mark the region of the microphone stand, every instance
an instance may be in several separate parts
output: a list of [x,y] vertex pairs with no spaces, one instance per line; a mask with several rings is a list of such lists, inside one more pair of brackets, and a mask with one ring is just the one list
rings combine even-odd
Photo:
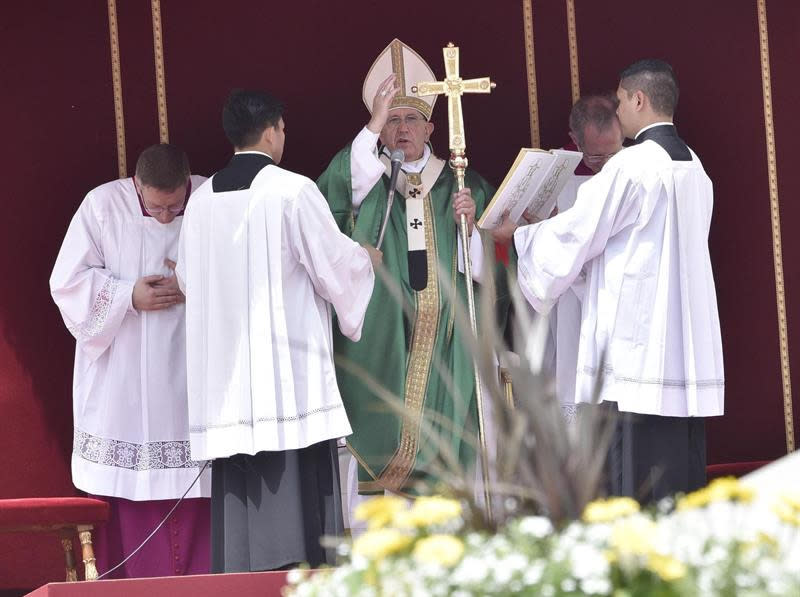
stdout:
[[376,247],[377,250],[380,250],[382,244],[390,213],[394,198],[395,192],[395,185],[393,184],[390,189],[387,200],[387,206]]
[[376,246],[376,249],[380,250],[384,237],[395,195],[397,180],[401,166],[405,159],[405,153],[400,149],[395,149],[391,155],[391,168],[390,186],[387,201],[387,205],[385,214]]

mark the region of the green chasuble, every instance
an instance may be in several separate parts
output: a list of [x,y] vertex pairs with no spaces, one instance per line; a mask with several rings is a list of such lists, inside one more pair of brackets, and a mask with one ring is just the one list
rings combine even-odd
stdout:
[[[336,326],[334,342],[337,362],[337,379],[354,433],[347,441],[359,464],[359,493],[377,493],[387,489],[397,492],[417,493],[411,486],[418,481],[436,483],[435,465],[445,466],[439,453],[442,442],[458,458],[463,468],[473,473],[476,461],[474,448],[465,441],[465,436],[477,437],[477,416],[473,362],[463,340],[465,331],[454,320],[454,298],[450,289],[455,288],[462,305],[466,305],[465,276],[458,271],[458,230],[453,218],[452,195],[458,190],[455,177],[447,164],[432,154],[422,174],[401,173],[383,244],[383,262],[389,277],[397,282],[406,305],[406,311],[378,274],[359,343],[343,337]],[[383,157],[387,171],[371,190],[353,215],[349,146],[337,154],[317,182],[341,230],[359,242],[376,245],[387,205],[389,162]],[[425,242],[428,264],[428,285],[422,292],[410,288],[407,256],[406,197],[423,199],[425,219]],[[495,191],[475,171],[467,170],[465,184],[471,190],[478,218]],[[369,380],[378,384],[394,397],[394,409],[369,386]],[[503,295],[504,282],[497,280],[498,295]],[[476,306],[479,302],[480,284],[475,284]],[[402,405],[407,416],[400,416],[398,406]],[[491,259],[485,259],[485,267],[491,267]],[[431,438],[431,429],[439,438]]]

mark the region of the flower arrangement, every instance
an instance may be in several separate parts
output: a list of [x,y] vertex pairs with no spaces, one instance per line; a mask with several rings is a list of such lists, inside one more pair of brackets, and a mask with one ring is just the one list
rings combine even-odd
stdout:
[[[319,571],[297,570],[290,572],[286,596],[454,597],[530,595],[548,597],[580,595],[630,597],[800,595],[800,494],[757,494],[751,485],[731,478],[717,480],[697,492],[663,500],[655,507],[644,509],[631,498],[597,499],[603,492],[603,468],[616,421],[594,408],[580,409],[575,417],[565,418],[552,381],[543,366],[544,346],[549,328],[546,318],[531,320],[512,274],[509,288],[516,315],[513,328],[518,359],[507,360],[504,367],[513,379],[513,401],[498,381],[496,357],[506,351],[503,332],[489,315],[495,303],[492,278],[484,281],[478,340],[467,332],[463,338],[479,369],[484,389],[484,413],[491,415],[494,440],[483,446],[479,437],[464,435],[479,454],[491,455],[491,477],[486,489],[492,501],[480,498],[484,491],[473,470],[461,470],[456,455],[439,443],[439,457],[428,465],[437,485],[421,483],[413,487],[418,499],[386,495],[362,503],[353,515],[369,527],[361,536],[338,543],[339,565]],[[389,411],[405,415],[403,399],[390,394],[355,363],[337,360],[339,365],[362,378]],[[418,420],[420,431],[430,442],[438,442],[434,423],[444,426],[449,422]],[[454,303],[455,324],[469,330],[463,305]],[[453,386],[446,370],[434,355],[432,366]],[[441,279],[447,296],[455,294],[445,274]],[[493,251],[485,254],[485,263],[492,263]],[[598,379],[595,394],[599,396],[602,379]],[[385,278],[388,288],[397,283]]]
[[422,497],[412,501],[393,496],[379,497],[361,504],[355,515],[368,523],[368,530],[354,541],[340,544],[343,565],[311,574],[303,570],[291,573],[288,594],[296,597],[329,596],[419,596],[538,595],[549,597],[572,595],[645,596],[711,596],[800,595],[800,494],[759,500],[753,487],[732,478],[715,480],[705,488],[674,500],[664,500],[654,509],[644,510],[631,498],[613,498],[589,502],[581,518],[556,529],[547,517],[527,516],[511,519],[495,533],[474,530],[460,501],[437,496]]

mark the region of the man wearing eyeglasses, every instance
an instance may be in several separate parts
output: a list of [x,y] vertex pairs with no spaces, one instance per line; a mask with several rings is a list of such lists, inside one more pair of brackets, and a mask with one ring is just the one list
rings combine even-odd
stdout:
[[[187,155],[175,145],[164,144],[147,147],[138,158],[135,176],[106,183],[89,192],[70,223],[50,279],[51,293],[71,334],[75,337],[73,480],[76,487],[111,504],[110,521],[96,531],[95,545],[99,573],[103,573],[129,555],[159,523],[197,477],[202,464],[190,458],[187,407],[184,298],[177,285],[174,269],[183,211],[192,188],[197,188],[206,178],[190,175]],[[168,576],[209,572],[210,471],[205,472],[161,529],[134,558],[110,577]]]
[[[583,152],[583,159],[557,199],[558,212],[563,212],[573,206],[580,186],[600,171],[608,160],[622,149],[624,137],[620,123],[616,113],[617,99],[610,95],[587,95],[580,98],[572,107],[569,118],[569,136],[573,144],[565,148]],[[559,297],[557,305],[550,315],[550,325],[554,350],[554,368],[556,383],[556,392],[568,421],[576,416],[575,385],[581,314],[581,299],[586,273],[581,272],[572,287]]]
[[[437,480],[445,449],[468,470],[475,466],[474,453],[467,441],[476,428],[475,382],[464,328],[455,322],[453,285],[462,304],[466,304],[466,281],[456,222],[465,214],[470,229],[473,280],[481,280],[483,258],[481,236],[472,223],[494,193],[489,184],[473,170],[467,170],[464,191],[457,191],[455,177],[445,161],[435,155],[429,141],[435,125],[430,121],[436,96],[419,97],[412,91],[416,82],[436,79],[429,65],[412,49],[396,38],[381,52],[366,76],[361,95],[371,117],[352,142],[336,155],[318,182],[341,229],[354,239],[376,244],[388,209],[383,247],[386,278],[377,277],[360,343],[339,336],[335,339],[339,362],[337,377],[354,432],[347,445],[356,458],[351,462],[350,506],[359,499],[355,494],[379,494],[387,491],[405,494],[431,491]],[[390,156],[399,149],[404,154],[393,204],[389,210]],[[404,407],[405,417],[387,404],[370,382],[374,379]]]
[[609,159],[622,149],[624,137],[621,126],[616,114],[617,101],[615,97],[608,95],[587,95],[579,99],[572,107],[569,119],[569,135],[577,150],[583,153],[582,168],[576,169],[575,175],[589,175],[598,173]]

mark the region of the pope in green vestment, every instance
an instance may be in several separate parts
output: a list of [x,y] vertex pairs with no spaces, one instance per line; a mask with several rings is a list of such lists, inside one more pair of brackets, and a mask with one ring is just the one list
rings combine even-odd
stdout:
[[[374,65],[364,87],[365,100],[373,117],[352,143],[338,153],[317,182],[341,230],[360,243],[376,246],[386,211],[391,167],[388,155],[398,148],[406,152],[382,246],[384,272],[403,296],[400,301],[387,282],[377,276],[360,341],[354,342],[334,332],[338,382],[352,428],[347,444],[359,463],[359,493],[378,493],[385,490],[413,494],[420,490],[419,481],[430,483],[423,491],[431,490],[443,467],[450,468],[442,456],[443,449],[459,460],[463,470],[474,471],[476,460],[473,444],[478,433],[473,363],[465,335],[472,332],[455,320],[456,301],[466,308],[466,280],[460,263],[457,218],[463,212],[471,223],[479,217],[495,190],[476,172],[467,170],[464,190],[459,193],[454,175],[446,162],[432,154],[428,143],[433,124],[428,122],[434,98],[418,98],[405,95],[406,79],[432,80],[433,73],[413,72],[423,60],[396,39],[386,50],[394,59],[389,77],[370,84],[379,68]],[[409,278],[409,238],[415,234],[410,229],[423,230],[428,282],[423,290],[413,290]],[[495,264],[483,266],[481,236],[473,229],[471,251],[476,279]],[[393,396],[393,407],[375,389],[376,384]],[[480,304],[480,284],[475,282],[476,304]],[[398,56],[404,59],[403,68],[397,69]]]

